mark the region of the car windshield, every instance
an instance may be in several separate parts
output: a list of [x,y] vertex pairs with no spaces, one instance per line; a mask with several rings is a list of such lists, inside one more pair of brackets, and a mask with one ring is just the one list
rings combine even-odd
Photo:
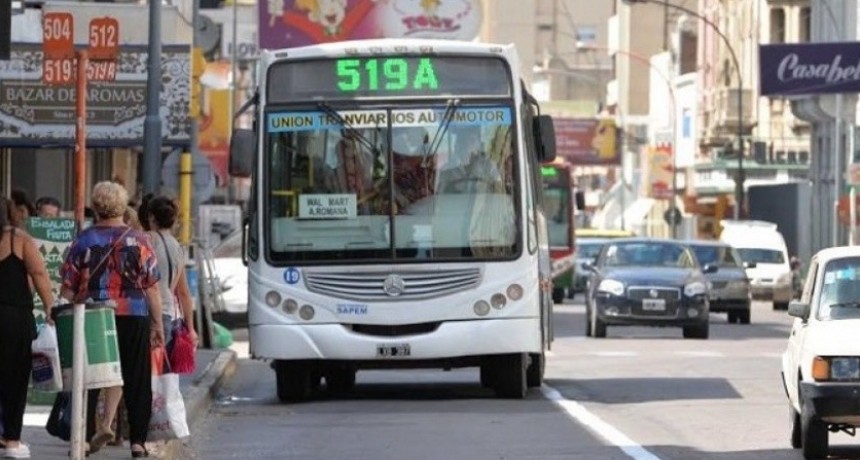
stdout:
[[720,267],[740,267],[740,258],[736,251],[729,246],[707,245],[691,245],[693,250],[699,263],[703,265],[708,264],[716,265]]
[[760,264],[780,264],[785,263],[786,260],[783,253],[777,250],[754,248],[739,248],[737,250],[743,262],[750,262]]
[[584,259],[592,259],[596,258],[599,254],[603,244],[602,242],[595,242],[577,241],[577,257]]
[[677,244],[662,242],[620,242],[608,244],[604,254],[604,265],[615,267],[631,266],[660,267],[692,268],[696,265],[689,250],[684,246]]
[[819,300],[818,319],[823,320],[854,319],[860,318],[860,257],[849,257],[829,261],[824,268],[823,279]]

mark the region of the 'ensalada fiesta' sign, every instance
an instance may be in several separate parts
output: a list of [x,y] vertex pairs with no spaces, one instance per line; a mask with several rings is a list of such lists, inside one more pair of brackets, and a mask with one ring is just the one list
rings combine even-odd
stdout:
[[822,43],[801,43],[761,45],[759,49],[760,63],[760,81],[761,95],[799,95],[833,93],[855,93],[860,91],[860,42],[826,42]]

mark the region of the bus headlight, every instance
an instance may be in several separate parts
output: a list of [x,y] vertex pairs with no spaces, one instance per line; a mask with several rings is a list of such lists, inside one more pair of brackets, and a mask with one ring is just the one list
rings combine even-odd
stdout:
[[303,305],[299,310],[299,315],[301,319],[306,320],[311,320],[315,316],[315,312],[314,308],[310,305]]
[[282,299],[280,294],[276,291],[269,291],[265,296],[265,301],[267,305],[274,308],[280,305]]
[[516,301],[521,299],[523,295],[523,288],[518,284],[511,284],[506,291],[508,297],[513,300]]
[[290,314],[294,314],[298,309],[298,305],[296,301],[292,299],[288,299],[283,302],[282,308],[285,313]]
[[490,304],[483,300],[479,300],[474,304],[473,309],[476,315],[481,316],[485,316],[489,313],[490,309]]
[[504,308],[506,304],[507,298],[502,294],[498,293],[491,296],[491,304],[493,308],[498,309]]

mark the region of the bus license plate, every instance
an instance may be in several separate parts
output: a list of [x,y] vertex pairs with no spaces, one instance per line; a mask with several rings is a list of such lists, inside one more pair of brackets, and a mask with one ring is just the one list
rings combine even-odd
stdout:
[[377,345],[377,358],[394,358],[409,357],[411,354],[411,348],[409,344],[397,344],[393,345]]
[[642,307],[643,311],[664,312],[666,309],[665,299],[643,299],[642,303]]

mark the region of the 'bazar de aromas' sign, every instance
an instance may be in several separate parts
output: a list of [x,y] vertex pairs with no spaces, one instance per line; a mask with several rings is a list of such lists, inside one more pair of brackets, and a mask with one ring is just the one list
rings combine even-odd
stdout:
[[[73,144],[75,131],[75,86],[47,86],[42,83],[42,52],[39,44],[19,44],[13,46],[11,61],[0,61],[0,141],[14,145]],[[139,145],[143,140],[146,99],[147,57],[146,46],[122,46],[117,64],[117,77],[115,82],[93,82],[88,86],[87,121],[87,140],[89,147]],[[189,93],[190,49],[185,45],[164,45],[162,53],[162,90],[159,110],[162,121],[162,137],[165,144],[186,144],[189,140],[189,126],[187,116]]]
[[760,79],[761,95],[798,95],[832,93],[855,93],[860,91],[860,42],[827,42],[823,43],[801,43],[761,45],[759,49],[760,63]]

